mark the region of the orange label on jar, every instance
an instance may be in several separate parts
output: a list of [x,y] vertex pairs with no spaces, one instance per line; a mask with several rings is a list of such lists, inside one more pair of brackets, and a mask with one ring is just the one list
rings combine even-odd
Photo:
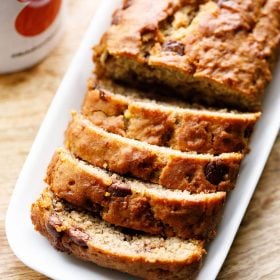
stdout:
[[27,37],[34,36],[38,35],[46,30],[54,21],[60,9],[62,0],[17,0],[20,2],[28,3],[20,12],[16,18],[15,23],[15,27],[17,32],[22,35]]

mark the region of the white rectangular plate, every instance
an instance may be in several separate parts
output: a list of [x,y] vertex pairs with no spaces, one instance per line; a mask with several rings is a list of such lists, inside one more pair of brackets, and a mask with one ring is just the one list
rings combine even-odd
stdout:
[[[120,0],[105,0],[101,5],[95,16],[75,57],[61,84],[35,140],[15,187],[8,210],[6,218],[6,232],[10,246],[19,259],[28,266],[54,279],[134,279],[130,276],[111,270],[101,268],[93,264],[83,262],[54,250],[43,237],[34,231],[30,218],[30,206],[39,196],[44,187],[43,180],[46,168],[55,148],[62,145],[64,132],[70,117],[70,109],[79,110],[86,91],[87,78],[91,75],[92,65],[92,52],[91,47],[98,42],[103,33],[110,24],[112,12],[120,5]],[[227,202],[223,220],[219,228],[217,236],[208,249],[208,253],[198,277],[199,280],[209,279],[215,279],[225,259],[256,186],[276,137],[280,126],[280,64],[279,62],[273,80],[266,92],[266,97],[264,101],[263,114],[255,130],[251,144],[252,151],[243,162],[236,188],[231,194]]]

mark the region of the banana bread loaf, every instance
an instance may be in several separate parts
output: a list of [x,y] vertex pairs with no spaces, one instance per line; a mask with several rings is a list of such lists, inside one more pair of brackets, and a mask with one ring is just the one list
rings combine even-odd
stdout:
[[234,187],[242,158],[242,154],[238,153],[227,153],[216,156],[205,154],[185,153],[168,148],[149,144],[132,139],[126,138],[116,134],[109,133],[93,124],[83,116],[73,113],[73,119],[69,124],[65,134],[65,146],[76,156],[94,165],[122,175],[128,175],[161,185],[165,187],[174,189],[187,190],[193,193],[205,192],[228,191]]
[[112,226],[91,215],[86,212],[73,209],[73,206],[55,197],[49,189],[46,189],[42,195],[32,206],[32,220],[36,230],[46,237],[52,245],[57,249],[73,255],[84,260],[93,262],[101,266],[118,270],[146,279],[173,279],[183,280],[190,279],[194,279],[200,266],[202,258],[205,252],[202,241],[194,240],[183,240],[175,237],[165,238],[146,235]]
[[96,71],[99,76],[106,76],[135,83],[136,80],[147,83],[155,83],[167,85],[189,99],[201,100],[210,104],[231,106],[247,110],[255,111],[260,109],[260,103],[265,87],[271,79],[273,66],[275,62],[280,39],[280,0],[249,0],[239,1],[235,0],[221,1],[190,1],[168,0],[155,1],[145,0],[134,0],[132,1],[124,1],[122,8],[116,11],[113,16],[112,25],[95,48],[94,60],[96,64]]
[[103,220],[116,225],[163,236],[177,236],[183,238],[198,238],[209,239],[215,237],[217,225],[221,217],[226,196],[226,192],[220,192],[208,194],[191,194],[186,191],[173,190],[165,189],[158,185],[154,185],[123,177],[89,165],[84,162],[73,157],[67,150],[60,148],[55,153],[49,165],[47,175],[45,180],[55,194],[59,197],[69,202],[86,210],[99,213]]
[[[110,132],[156,145],[169,147],[183,151],[194,151],[200,153],[204,153],[219,154],[229,152],[248,152],[248,146],[249,140],[256,122],[260,117],[260,113],[247,113],[228,112],[224,110],[217,111],[204,109],[195,109],[182,107],[183,103],[170,98],[164,102],[156,102],[158,95],[147,92],[140,92],[127,87],[123,87],[109,80],[97,80],[94,76],[89,82],[89,89],[84,101],[82,109],[82,113],[96,125]],[[155,98],[152,100],[144,97],[148,97]],[[170,104],[177,105],[179,106],[171,106]]]

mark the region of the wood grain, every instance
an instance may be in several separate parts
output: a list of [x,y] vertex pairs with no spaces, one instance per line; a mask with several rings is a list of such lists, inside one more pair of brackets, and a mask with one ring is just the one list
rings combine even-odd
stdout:
[[[88,0],[79,1],[68,0],[68,15],[66,23],[66,32],[60,43],[47,59],[32,69],[14,74],[0,77],[0,166],[1,170],[0,185],[0,279],[48,279],[33,271],[20,262],[14,255],[9,247],[5,236],[4,225],[5,214],[14,185],[21,168],[48,107],[65,72],[86,28],[96,9],[98,1]],[[278,137],[259,183],[232,247],[218,278],[222,280],[233,279],[270,279],[280,279],[280,165],[280,137]]]

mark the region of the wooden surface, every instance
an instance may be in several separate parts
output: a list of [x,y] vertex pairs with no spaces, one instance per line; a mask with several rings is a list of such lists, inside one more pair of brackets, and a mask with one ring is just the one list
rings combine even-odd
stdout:
[[[20,262],[13,254],[9,247],[6,239],[4,226],[5,214],[14,185],[21,168],[48,107],[65,72],[88,24],[98,4],[97,0],[86,0],[80,1],[68,0],[68,19],[65,25],[66,31],[62,40],[55,50],[40,64],[32,69],[15,74],[0,77],[0,168],[1,172],[0,183],[0,279],[45,279],[47,278],[33,271]],[[222,270],[219,275],[219,279],[276,279],[280,279],[280,152],[280,137],[278,137],[250,205]]]

